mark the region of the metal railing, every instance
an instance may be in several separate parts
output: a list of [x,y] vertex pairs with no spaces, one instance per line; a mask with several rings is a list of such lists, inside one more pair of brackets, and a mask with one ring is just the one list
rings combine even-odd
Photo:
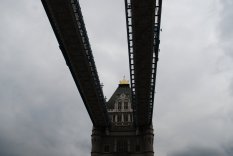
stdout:
[[125,0],[125,6],[126,16],[127,34],[128,47],[129,61],[130,74],[131,92],[131,99],[133,107],[133,112],[134,124],[137,125],[136,121],[137,123],[136,116],[137,118],[136,109],[137,111],[136,96],[135,79],[135,70],[134,61],[133,44],[133,36],[132,19],[132,11],[131,0]]
[[106,104],[100,81],[98,75],[92,52],[89,41],[89,38],[88,38],[86,29],[82,14],[79,2],[76,0],[71,0],[71,2],[73,10],[78,27],[79,32],[81,37],[82,43],[84,47],[85,54],[88,61],[89,66],[93,82],[94,82],[95,88],[97,92],[99,103],[102,104],[103,111],[105,115],[107,124],[108,126],[110,122],[109,121],[107,111]]
[[[161,12],[162,6],[162,0],[155,0],[155,15],[154,32],[154,36],[152,56],[152,61],[150,81],[149,105],[148,109],[148,124],[152,124],[153,108],[155,90],[156,74],[158,57],[159,47],[160,39],[159,41],[160,31]],[[131,88],[132,100],[134,116],[134,120],[136,125],[138,124],[137,117],[137,104],[136,97],[137,92],[135,84],[135,70],[137,70],[135,67],[134,51],[133,47],[134,45],[133,40],[133,36],[132,9],[132,0],[125,0],[126,21],[127,29],[128,48],[129,60],[130,76]]]
[[155,0],[155,16],[154,31],[154,35],[153,50],[152,67],[151,80],[150,93],[149,110],[149,123],[150,125],[152,121],[153,111],[153,107],[155,91],[156,73],[157,69],[158,55],[159,51],[160,35],[160,30],[161,14],[162,4],[162,0]]

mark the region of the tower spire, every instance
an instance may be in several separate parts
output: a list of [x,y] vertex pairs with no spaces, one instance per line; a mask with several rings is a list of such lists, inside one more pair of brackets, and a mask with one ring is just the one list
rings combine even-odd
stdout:
[[125,79],[125,75],[124,75],[122,80],[119,81],[119,84],[129,84],[129,80],[127,80]]

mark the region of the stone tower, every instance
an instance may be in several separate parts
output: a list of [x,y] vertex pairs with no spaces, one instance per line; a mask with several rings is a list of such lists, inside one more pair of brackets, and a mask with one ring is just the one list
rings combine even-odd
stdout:
[[153,129],[152,125],[148,127],[136,127],[133,123],[133,109],[131,101],[131,91],[128,80],[123,79],[120,82],[118,87],[112,96],[107,103],[108,114],[111,121],[111,126],[107,129],[102,129],[93,127],[92,136],[92,149],[91,156],[154,156],[153,147],[153,137],[154,139]]

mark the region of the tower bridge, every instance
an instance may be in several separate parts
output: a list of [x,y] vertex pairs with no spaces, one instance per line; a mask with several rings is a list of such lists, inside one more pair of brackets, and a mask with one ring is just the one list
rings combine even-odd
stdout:
[[126,79],[121,80],[118,87],[108,102],[105,101],[104,96],[98,75],[87,33],[80,6],[78,0],[42,0],[42,2],[58,42],[59,46],[75,82],[91,120],[93,124],[92,139],[92,147],[91,156],[154,156],[153,143],[154,136],[152,122],[154,95],[159,47],[160,26],[161,18],[162,0],[125,0],[126,26],[127,30],[128,48],[130,76],[130,84]]

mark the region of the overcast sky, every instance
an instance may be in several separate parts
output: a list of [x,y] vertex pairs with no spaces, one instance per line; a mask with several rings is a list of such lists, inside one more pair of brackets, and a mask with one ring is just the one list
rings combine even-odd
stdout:
[[[155,103],[153,120],[155,132],[155,156],[233,156],[233,150],[233,28],[233,0],[164,0],[162,14],[162,25],[161,40],[157,76]],[[0,75],[0,156],[89,156],[91,149],[90,137],[92,125],[70,73],[67,67],[41,2],[36,0],[0,0]],[[104,94],[109,98],[116,88],[120,79],[125,75],[129,79],[124,0],[80,0],[81,5],[87,29],[101,82],[104,82]]]

